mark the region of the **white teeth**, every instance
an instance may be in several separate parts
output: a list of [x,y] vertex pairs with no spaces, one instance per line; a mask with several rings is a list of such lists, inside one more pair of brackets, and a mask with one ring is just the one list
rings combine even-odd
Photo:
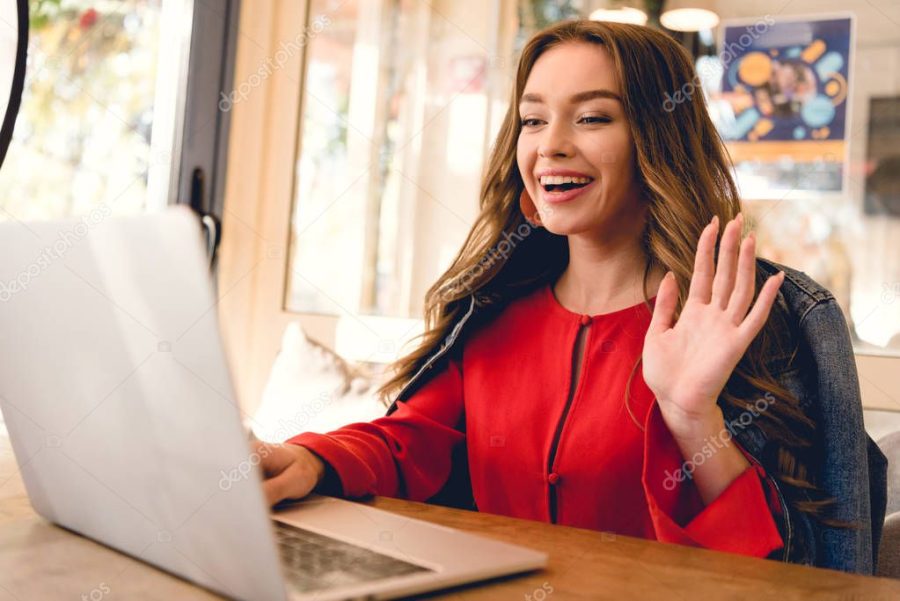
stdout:
[[541,185],[557,185],[567,183],[572,183],[585,184],[590,183],[591,179],[592,178],[564,176],[541,176],[540,181]]

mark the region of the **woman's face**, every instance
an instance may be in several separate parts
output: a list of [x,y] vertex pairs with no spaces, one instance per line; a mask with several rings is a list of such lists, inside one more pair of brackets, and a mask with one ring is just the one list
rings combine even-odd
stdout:
[[[611,57],[603,46],[584,42],[560,44],[544,52],[535,63],[526,82],[519,108],[522,124],[517,147],[517,161],[526,189],[540,212],[542,224],[551,232],[561,235],[588,233],[597,235],[634,230],[633,224],[643,223],[645,206],[640,198],[634,163],[634,143],[620,98],[620,89]],[[572,182],[544,178],[548,171],[552,173],[560,169],[566,175],[580,177]]]

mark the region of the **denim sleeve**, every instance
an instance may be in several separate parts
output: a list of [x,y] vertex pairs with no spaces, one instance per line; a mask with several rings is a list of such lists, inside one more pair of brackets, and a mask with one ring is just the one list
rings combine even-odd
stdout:
[[[828,517],[856,524],[855,528],[839,528],[823,525],[817,520],[792,512],[813,537],[816,566],[864,574],[873,574],[877,541],[873,541],[872,508],[870,496],[868,438],[864,429],[860,390],[854,354],[848,327],[836,300],[831,298],[815,304],[800,321],[801,334],[809,348],[816,375],[813,396],[817,401],[812,404],[813,418],[817,425],[817,435],[822,451],[818,484],[825,494],[835,500]],[[881,527],[874,531],[876,538]]]

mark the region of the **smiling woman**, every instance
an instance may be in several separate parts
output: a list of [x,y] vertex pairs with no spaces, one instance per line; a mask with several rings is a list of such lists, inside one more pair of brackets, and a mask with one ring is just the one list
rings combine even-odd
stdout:
[[687,52],[666,34],[641,26],[575,20],[558,23],[534,35],[522,49],[511,99],[482,181],[479,216],[453,262],[427,293],[425,332],[418,348],[394,364],[394,376],[380,389],[386,401],[394,398],[386,417],[323,434],[302,433],[272,452],[266,487],[272,502],[318,490],[352,496],[374,493],[474,507],[478,510],[871,574],[884,510],[884,457],[868,448],[847,326],[830,293],[802,273],[756,258],[754,235],[744,236],[740,201],[722,143],[698,94],[668,110],[663,105],[671,93],[696,77]]

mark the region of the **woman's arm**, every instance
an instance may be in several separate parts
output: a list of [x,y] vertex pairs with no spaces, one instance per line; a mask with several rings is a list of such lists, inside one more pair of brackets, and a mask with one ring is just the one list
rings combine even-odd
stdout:
[[[656,397],[646,431],[644,486],[659,539],[761,556],[783,546],[761,479],[766,474],[760,466],[752,466],[728,435],[721,409],[716,402],[737,364],[766,321],[785,274],[770,277],[753,303],[755,287],[755,241],[752,234],[741,242],[742,219],[740,215],[723,230],[717,262],[714,249],[719,223],[715,217],[700,235],[688,294],[676,323],[678,289],[672,273],[667,274],[660,285],[651,322],[643,345],[643,378]],[[682,477],[663,477],[672,471]]]
[[463,412],[461,359],[449,358],[440,372],[436,374],[420,389],[407,400],[398,404],[397,410],[390,415],[368,422],[351,424],[326,434],[302,433],[286,441],[289,445],[299,445],[325,462],[322,478],[332,469],[337,478],[336,494],[348,497],[360,497],[372,494],[408,498],[412,500],[426,500],[440,490],[450,475],[454,448],[464,443],[465,436],[462,429]]
[[[781,510],[778,498],[771,494],[767,474],[763,468],[745,458],[745,451],[732,439],[730,429],[701,447],[700,454],[686,460],[682,451],[663,418],[658,404],[654,403],[645,423],[644,463],[642,481],[657,540],[766,558],[785,546],[776,520]],[[719,439],[728,439],[728,448],[740,454],[747,467],[736,474],[716,496],[704,499],[696,482],[696,472],[724,450]]]
[[725,424],[724,416],[720,408],[716,407],[707,420],[693,423],[690,431],[672,434],[686,465],[690,467],[691,478],[704,504],[709,504],[715,499],[739,476],[752,466],[734,443]]

